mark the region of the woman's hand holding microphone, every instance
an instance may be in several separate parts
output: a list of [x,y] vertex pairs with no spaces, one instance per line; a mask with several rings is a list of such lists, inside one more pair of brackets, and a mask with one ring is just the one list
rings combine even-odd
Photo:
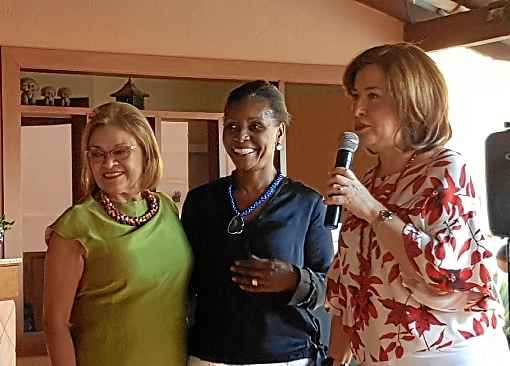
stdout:
[[324,203],[327,205],[339,205],[350,211],[353,215],[370,223],[374,222],[377,218],[379,211],[384,209],[383,205],[373,197],[366,187],[362,184],[351,170],[337,166],[329,175],[327,182],[327,186]]

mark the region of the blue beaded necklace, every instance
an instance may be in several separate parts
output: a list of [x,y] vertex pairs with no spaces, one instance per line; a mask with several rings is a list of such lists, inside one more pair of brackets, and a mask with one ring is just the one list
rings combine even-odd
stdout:
[[284,177],[281,173],[278,173],[274,179],[264,192],[247,208],[242,211],[240,211],[235,200],[233,193],[233,186],[231,182],[228,188],[228,194],[230,202],[231,207],[235,215],[230,221],[227,227],[227,233],[234,235],[240,234],[243,232],[245,223],[244,224],[244,219],[251,214],[258,208],[262,205],[270,198],[271,198],[282,181],[283,181]]

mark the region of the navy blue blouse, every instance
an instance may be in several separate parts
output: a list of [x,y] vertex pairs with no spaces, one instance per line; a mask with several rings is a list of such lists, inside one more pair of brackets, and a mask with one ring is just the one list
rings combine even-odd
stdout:
[[[318,193],[302,184],[286,178],[255,219],[247,223],[242,234],[232,235],[227,233],[227,226],[234,214],[229,204],[227,189],[232,177],[225,177],[189,192],[183,207],[182,222],[194,253],[195,262],[190,289],[196,298],[194,320],[190,330],[189,354],[208,361],[234,364],[283,362],[308,357],[315,357],[321,336],[320,323],[327,323],[327,319],[319,322],[319,318],[325,316],[323,306],[325,295],[324,278],[334,255],[330,231],[323,226],[325,210],[321,197]],[[292,264],[299,269],[300,283],[294,293],[251,294],[242,290],[233,282],[230,267],[237,259],[248,259],[252,254],[262,258],[275,258]]]

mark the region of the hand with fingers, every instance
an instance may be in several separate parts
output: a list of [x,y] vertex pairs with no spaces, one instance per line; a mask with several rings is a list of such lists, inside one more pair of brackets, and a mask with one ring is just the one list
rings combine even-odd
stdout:
[[345,168],[337,167],[328,175],[327,186],[324,203],[327,205],[340,205],[347,209],[354,215],[371,223],[382,208],[382,204],[373,197],[366,187],[362,184],[351,170]]
[[254,293],[266,293],[290,291],[294,291],[299,283],[299,275],[292,264],[275,259],[263,259],[252,255],[250,259],[246,260],[238,260],[231,266],[232,276],[232,281],[239,285],[242,290]]

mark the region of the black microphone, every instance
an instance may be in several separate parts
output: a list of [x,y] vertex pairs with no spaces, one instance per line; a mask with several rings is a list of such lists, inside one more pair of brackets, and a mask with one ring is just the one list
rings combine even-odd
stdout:
[[[344,132],[337,151],[335,167],[343,167],[349,169],[351,165],[354,153],[358,149],[359,140],[358,136],[352,132]],[[328,205],[327,208],[325,217],[324,224],[328,229],[332,230],[337,229],[340,219],[342,207],[338,205]]]

